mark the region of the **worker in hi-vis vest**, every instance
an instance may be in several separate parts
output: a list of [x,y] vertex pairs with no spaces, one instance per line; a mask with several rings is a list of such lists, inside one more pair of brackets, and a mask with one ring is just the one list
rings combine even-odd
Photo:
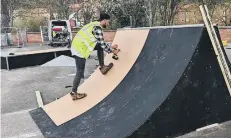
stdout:
[[97,54],[99,62],[99,68],[102,74],[106,74],[113,66],[113,62],[108,65],[104,65],[104,51],[108,53],[112,53],[116,55],[116,54],[120,51],[115,48],[119,47],[116,44],[112,46],[109,46],[109,44],[105,43],[104,39],[103,34],[102,28],[106,28],[109,24],[110,17],[109,15],[105,13],[101,13],[100,16],[99,20],[97,21],[92,22],[82,27],[82,29],[77,33],[72,42],[71,51],[73,56],[74,56],[76,63],[76,68],[77,70],[76,75],[73,82],[72,92],[70,94],[73,100],[76,100],[81,99],[87,96],[86,93],[81,92],[78,92],[78,87],[80,83],[82,76],[84,79],[84,73],[86,60],[90,55],[92,51],[97,50]]

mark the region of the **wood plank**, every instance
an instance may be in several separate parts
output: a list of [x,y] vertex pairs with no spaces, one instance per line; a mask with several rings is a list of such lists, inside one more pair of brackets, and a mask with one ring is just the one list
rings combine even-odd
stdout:
[[59,51],[70,50],[66,48],[55,48],[53,49],[39,50],[32,51],[22,52],[17,52],[13,54],[16,55],[26,55],[33,54],[44,53],[55,52]]
[[43,107],[44,106],[43,102],[40,91],[35,91],[38,105],[39,107]]

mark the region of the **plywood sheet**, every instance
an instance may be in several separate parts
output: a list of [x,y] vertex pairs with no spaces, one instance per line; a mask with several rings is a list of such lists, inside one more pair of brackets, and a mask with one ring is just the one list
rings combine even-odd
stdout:
[[31,51],[23,52],[17,52],[13,54],[18,55],[27,55],[32,54],[45,53],[54,52],[66,50],[70,50],[66,48],[54,48],[54,49],[40,50]]
[[121,51],[118,55],[120,59],[117,61],[112,59],[112,54],[107,55],[105,58],[105,64],[112,62],[114,63],[114,67],[109,71],[107,75],[102,75],[98,69],[79,87],[79,93],[87,93],[87,97],[83,99],[75,101],[72,101],[71,97],[69,94],[47,105],[43,109],[53,121],[56,125],[60,125],[78,116],[87,111],[96,105],[112,92],[119,84],[127,74],[132,67],[140,53],[146,41],[149,32],[148,28],[147,30],[123,30],[117,31],[113,44],[118,44]]

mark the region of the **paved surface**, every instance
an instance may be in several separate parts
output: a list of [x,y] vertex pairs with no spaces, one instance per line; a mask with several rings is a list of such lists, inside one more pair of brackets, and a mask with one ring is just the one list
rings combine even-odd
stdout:
[[[71,85],[74,77],[75,71],[75,67],[42,67],[38,66],[34,67],[20,69],[10,70],[12,71],[1,70],[1,106],[1,137],[5,138],[8,137],[15,137],[30,138],[34,137],[39,138],[43,137],[43,136],[31,118],[28,112],[32,109],[38,108],[35,91],[39,90],[42,96],[44,104],[47,104],[53,101],[58,97],[61,97],[67,94],[72,88],[65,88],[66,86]],[[193,132],[188,134],[180,137],[231,137],[231,121],[229,121],[220,125],[216,127],[198,132]],[[85,76],[87,79],[93,71],[97,62],[94,58],[96,55],[95,51],[87,62]],[[226,49],[229,59],[231,59],[231,49]],[[40,49],[38,46],[33,49]],[[231,48],[231,45],[228,46]]]
[[1,119],[2,119],[1,124],[1,137],[6,138],[10,137],[13,138],[20,138],[18,137],[25,138],[30,138],[34,137],[39,138],[43,137],[43,136],[37,126],[37,125],[34,124],[34,122],[28,112],[28,110],[26,110],[22,111],[2,114]]
[[52,67],[57,66],[70,67],[73,66],[71,67],[75,66],[74,67],[76,66],[75,61],[75,59],[71,57],[62,55],[62,56],[57,57],[57,58],[50,61],[40,66]]
[[231,121],[230,121],[220,124],[217,126],[210,128],[200,131],[196,132],[192,132],[188,134],[178,137],[181,138],[230,138],[231,136]]
[[[67,86],[71,85],[76,71],[75,67],[71,66],[59,67],[60,66],[50,67],[45,67],[38,66],[32,67],[19,69],[15,69],[10,71],[5,70],[1,70],[1,103],[1,137],[34,137],[38,138],[43,137],[40,131],[31,118],[28,112],[33,109],[37,108],[38,106],[36,98],[35,91],[39,90],[40,91],[45,105],[56,100],[56,98],[59,98],[65,95],[71,91],[71,88],[64,88]],[[98,62],[93,59],[97,56],[95,51],[91,56],[91,58],[87,61],[85,74],[85,78],[88,78],[95,68],[95,66]],[[82,79],[81,83],[84,81]]]

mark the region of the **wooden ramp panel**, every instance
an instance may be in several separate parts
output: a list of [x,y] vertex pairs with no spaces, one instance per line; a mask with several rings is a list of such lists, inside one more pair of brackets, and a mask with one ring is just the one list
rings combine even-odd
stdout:
[[79,87],[79,93],[87,93],[87,97],[81,100],[76,101],[72,101],[71,97],[67,91],[67,95],[43,107],[44,110],[57,126],[58,126],[82,114],[90,109],[96,105],[112,92],[119,84],[127,74],[132,67],[140,53],[146,41],[149,31],[150,30],[122,30],[117,32],[113,44],[118,44],[121,50],[122,51],[118,54],[119,58],[118,62],[114,60],[113,61],[111,53],[105,57],[105,64],[109,64],[110,62],[114,62],[114,67],[109,71],[107,75],[102,75],[98,69]]
[[26,55],[33,54],[44,53],[55,52],[59,51],[68,50],[67,48],[56,48],[52,49],[42,50],[38,50],[23,52],[19,52],[13,53],[16,55]]

